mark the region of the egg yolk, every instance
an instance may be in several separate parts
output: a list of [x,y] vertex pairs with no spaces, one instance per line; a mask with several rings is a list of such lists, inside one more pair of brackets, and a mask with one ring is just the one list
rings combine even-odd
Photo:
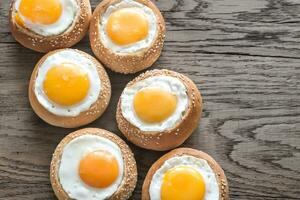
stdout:
[[24,22],[18,13],[15,15],[15,19],[16,23],[23,27],[25,27]]
[[104,188],[110,186],[117,178],[119,174],[119,168],[118,163],[115,157],[110,153],[106,151],[100,150],[99,150],[87,154],[80,162],[79,170],[79,174],[82,181],[88,185],[92,187],[99,188]]
[[166,119],[171,116],[174,112],[177,106],[177,98],[175,95],[163,90],[153,88],[149,89],[144,89],[136,93],[134,97],[134,101],[133,103],[135,112],[140,119],[147,123],[157,123],[162,121]]
[[[47,25],[55,23],[60,17],[62,13],[62,6],[60,0],[21,0],[19,7],[19,12],[27,19],[34,23],[45,25]],[[25,22],[17,15],[16,22],[19,23],[20,21],[20,25],[21,25]]]
[[149,27],[147,18],[144,14],[136,12],[135,10],[128,8],[124,8],[114,12],[109,16],[108,21],[106,26],[106,30],[109,36],[113,42],[119,45],[126,45],[137,42],[144,39],[147,36]]
[[185,166],[178,166],[169,170],[164,174],[163,178],[163,182],[161,188],[161,200],[202,200],[205,194],[205,184],[203,179],[200,173],[191,167]]
[[66,106],[70,106],[80,102],[87,96],[90,87],[90,83],[88,75],[84,69],[80,66],[68,63],[63,63],[62,65],[56,66],[51,67],[46,74],[43,84],[43,89],[48,98],[52,101],[60,105]]

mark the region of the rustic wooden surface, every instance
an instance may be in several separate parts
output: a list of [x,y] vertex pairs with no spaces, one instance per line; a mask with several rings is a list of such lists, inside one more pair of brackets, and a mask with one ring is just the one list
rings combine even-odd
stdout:
[[[300,0],[159,0],[155,2],[165,17],[168,31],[162,56],[153,68],[168,68],[185,74],[195,81],[202,93],[204,101],[204,110],[203,117],[196,132],[185,142],[184,146],[200,149],[212,155],[223,167],[229,180],[231,199],[250,200],[300,199],[300,31]],[[11,37],[8,27],[8,0],[0,0],[0,7],[0,128],[0,200],[46,200],[55,199],[49,181],[49,164],[51,155],[59,141],[72,130],[57,128],[46,124],[34,114],[29,105],[27,93],[28,81],[33,67],[42,55],[22,47]],[[88,126],[105,128],[120,135],[115,122],[115,110],[118,98],[126,83],[137,75],[121,75],[108,71],[111,79],[113,94],[109,108],[101,118]],[[164,153],[143,150],[130,144],[134,152],[138,164],[139,180],[135,191],[131,199],[140,199],[142,183],[149,166]],[[74,47],[91,53],[87,37]],[[93,9],[100,0],[93,0]]]

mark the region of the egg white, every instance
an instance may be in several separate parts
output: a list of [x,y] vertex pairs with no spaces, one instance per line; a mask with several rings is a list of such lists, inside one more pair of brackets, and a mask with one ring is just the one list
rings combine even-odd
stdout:
[[[97,70],[97,66],[89,59],[78,52],[74,50],[62,50],[64,51],[59,51],[47,57],[44,62],[40,65],[35,82],[34,89],[35,95],[40,104],[47,110],[52,113],[59,116],[73,117],[77,116],[82,112],[88,110],[92,104],[96,102],[100,93],[101,89],[101,82]],[[90,87],[87,96],[80,102],[74,105],[66,106],[60,105],[50,100],[45,93],[43,87],[43,83],[45,79],[47,72],[54,66],[62,63],[73,63],[76,65],[81,66],[82,69],[85,70],[88,75],[90,83]]]
[[163,165],[157,170],[153,176],[150,184],[149,191],[150,199],[153,200],[159,200],[161,199],[160,194],[161,196],[161,188],[163,181],[163,177],[166,172],[167,171],[177,166],[187,166],[191,167],[200,173],[204,180],[206,189],[205,195],[203,200],[215,200],[219,199],[219,188],[217,180],[214,172],[207,162],[206,160],[194,157],[195,156],[182,155],[184,156],[176,156],[169,159],[165,161]]
[[[107,8],[105,12],[102,16],[100,22],[99,30],[100,34],[100,38],[104,46],[109,49],[115,53],[120,54],[125,53],[131,53],[136,52],[142,49],[149,48],[157,36],[157,19],[153,11],[148,7],[140,3],[133,0],[124,0],[120,2],[112,5],[111,5]],[[123,8],[128,8],[138,13],[144,14],[146,17],[148,21],[149,26],[149,30],[148,34],[146,38],[140,41],[131,44],[125,45],[119,45],[113,42],[108,35],[106,30],[106,26],[109,18],[112,13]]]
[[[122,182],[124,171],[122,152],[118,145],[106,138],[100,136],[92,135],[84,135],[78,137],[74,139],[65,146],[63,150],[59,167],[58,175],[61,186],[71,199],[82,200],[95,200],[106,199],[110,197],[113,193],[117,191],[120,184]],[[108,151],[115,156],[119,166],[119,175],[114,183],[108,187],[100,189],[91,187],[84,183],[81,179],[78,172],[78,168],[81,160],[86,154],[98,150],[104,150]]]
[[[143,131],[157,131],[161,132],[172,128],[179,122],[181,121],[187,109],[189,104],[189,100],[186,88],[182,81],[177,78],[169,76],[163,75],[153,76],[137,82],[134,84],[125,88],[121,96],[121,109],[123,117],[132,124],[138,128]],[[159,123],[147,123],[143,121],[139,118],[135,112],[134,106],[133,104],[134,98],[137,92],[144,89],[148,89],[151,88],[155,88],[172,93],[172,94],[176,95],[177,99],[177,104],[176,108],[174,112],[170,117]]]
[[19,5],[20,7],[21,0],[16,0],[15,3],[15,8],[16,10],[19,14],[21,18],[24,22],[25,27],[38,34],[44,36],[51,36],[58,35],[62,33],[68,29],[72,24],[77,15],[79,9],[79,5],[78,5],[76,0],[60,0],[62,5],[62,12],[60,17],[56,22],[52,24],[46,25],[35,23],[31,21],[22,15],[22,14],[19,10]]

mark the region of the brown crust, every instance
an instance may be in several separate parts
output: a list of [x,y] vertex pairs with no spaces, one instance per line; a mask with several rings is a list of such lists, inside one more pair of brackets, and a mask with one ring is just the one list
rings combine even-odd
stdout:
[[89,0],[77,0],[80,9],[78,15],[71,26],[64,32],[58,35],[46,37],[47,36],[42,36],[22,27],[15,22],[14,17],[14,8],[15,0],[13,0],[10,5],[9,18],[9,23],[12,35],[17,41],[25,47],[39,52],[48,52],[57,49],[65,48],[70,47],[74,45],[80,41],[85,35],[88,30],[91,16],[91,8]]
[[72,49],[67,49],[69,50],[76,51],[89,59],[94,62],[97,67],[97,69],[101,83],[101,90],[98,99],[90,108],[90,109],[81,113],[75,117],[70,117],[58,116],[53,114],[47,110],[41,105],[37,99],[35,94],[34,89],[35,82],[40,65],[44,62],[47,57],[57,52],[67,50],[65,49],[61,49],[50,52],[42,57],[36,65],[32,73],[29,85],[29,97],[30,103],[32,107],[36,114],[46,122],[52,125],[60,127],[69,128],[73,128],[85,125],[99,118],[106,109],[109,103],[111,95],[111,86],[108,75],[102,65],[94,58],[88,54],[84,52],[78,50]]
[[108,200],[123,200],[128,199],[131,195],[136,185],[137,177],[137,171],[136,162],[134,156],[132,152],[125,142],[115,134],[110,132],[103,129],[93,128],[87,128],[78,130],[69,134],[59,143],[54,152],[50,166],[50,179],[52,187],[56,195],[59,200],[72,200],[68,195],[63,189],[59,181],[58,172],[61,158],[65,145],[75,138],[86,134],[90,134],[100,136],[109,139],[115,143],[120,147],[122,153],[124,164],[124,177],[122,182],[118,189]]
[[167,70],[152,70],[144,73],[128,83],[126,87],[133,85],[135,83],[151,76],[164,75],[175,77],[182,81],[186,87],[189,100],[189,106],[182,120],[178,123],[172,129],[162,132],[146,132],[142,131],[138,128],[133,125],[123,117],[121,109],[121,97],[118,103],[116,116],[118,127],[122,133],[126,136],[128,140],[140,147],[153,150],[162,151],[172,149],[182,144],[192,133],[197,127],[201,116],[202,110],[202,100],[200,92],[195,84],[187,77],[179,73],[173,71]]
[[165,24],[164,19],[158,8],[149,0],[135,0],[138,2],[150,8],[154,13],[157,19],[158,25],[157,33],[157,37],[149,48],[141,50],[135,53],[125,54],[120,55],[113,52],[109,49],[104,46],[100,38],[99,28],[100,24],[100,20],[107,7],[121,1],[119,0],[103,0],[97,7],[94,12],[91,20],[90,29],[90,39],[91,47],[94,53],[99,60],[107,67],[116,72],[127,74],[130,73],[134,73],[140,71],[149,67],[157,60],[161,53],[163,46],[165,35]]
[[154,163],[149,170],[145,178],[142,189],[142,200],[150,200],[149,192],[149,188],[151,183],[152,178],[156,171],[163,165],[165,161],[171,158],[176,156],[189,155],[206,160],[214,172],[219,186],[219,196],[220,196],[219,200],[229,200],[229,188],[228,184],[227,179],[223,170],[217,162],[209,155],[201,151],[195,149],[187,148],[179,148],[174,150],[173,150],[163,156]]

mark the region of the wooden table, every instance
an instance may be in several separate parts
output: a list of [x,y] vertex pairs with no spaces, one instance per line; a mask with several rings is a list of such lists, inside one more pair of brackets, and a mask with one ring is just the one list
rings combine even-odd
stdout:
[[[231,199],[248,200],[300,199],[300,31],[300,0],[159,0],[155,2],[165,17],[167,28],[166,41],[162,55],[152,68],[168,68],[185,74],[195,81],[203,96],[204,102],[204,111],[199,127],[183,146],[200,149],[212,155],[223,167],[229,180]],[[0,0],[0,7],[0,128],[0,200],[44,200],[55,199],[49,180],[49,165],[52,153],[61,139],[73,130],[53,127],[45,123],[35,115],[29,104],[27,93],[28,83],[33,67],[42,55],[22,47],[12,38],[8,28],[8,0]],[[125,84],[139,74],[129,75],[119,75],[108,70],[112,85],[112,98],[109,107],[102,117],[87,127],[101,127],[122,136],[116,126],[115,111],[117,101]],[[144,150],[129,143],[135,154],[139,175],[136,189],[131,199],[140,199],[141,187],[145,174],[153,162],[164,153]],[[74,47],[92,53],[87,38],[86,38]],[[92,5],[94,9],[99,0],[92,0]]]

